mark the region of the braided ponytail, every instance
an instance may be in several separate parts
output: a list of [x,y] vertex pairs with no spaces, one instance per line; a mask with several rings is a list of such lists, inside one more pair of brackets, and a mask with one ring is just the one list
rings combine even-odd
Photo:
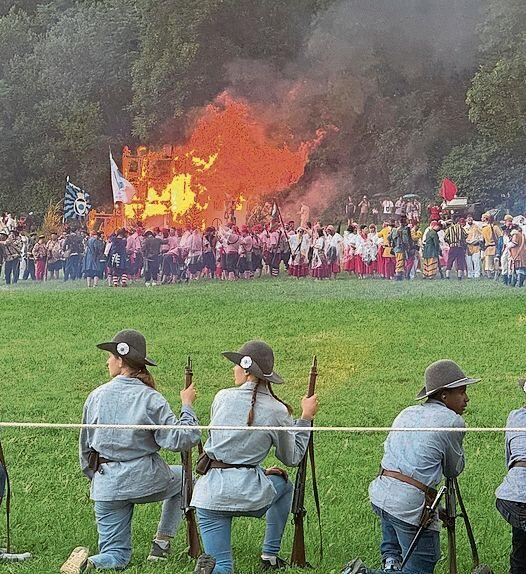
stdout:
[[268,382],[267,386],[270,393],[273,398],[282,404],[286,407],[289,414],[291,416],[293,412],[293,408],[288,404],[278,397],[274,392],[271,384],[269,383]]
[[247,422],[247,426],[251,426],[253,425],[254,415],[255,404],[256,402],[258,390],[261,384],[262,385],[266,384],[265,381],[260,380],[259,379],[254,387],[252,394],[251,405],[251,406],[250,410],[248,414]]
[[248,415],[247,422],[247,426],[252,426],[254,419],[254,413],[257,395],[260,385],[267,388],[271,396],[280,403],[284,405],[287,409],[288,413],[291,415],[293,411],[292,407],[286,403],[275,394],[270,383],[264,380],[258,380],[253,390],[252,394],[251,407]]

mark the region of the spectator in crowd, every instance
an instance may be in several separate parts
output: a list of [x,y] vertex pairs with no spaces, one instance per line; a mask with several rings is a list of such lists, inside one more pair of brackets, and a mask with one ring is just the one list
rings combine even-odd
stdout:
[[58,238],[58,234],[52,231],[50,240],[46,243],[47,257],[47,269],[50,279],[59,279],[59,273],[63,266],[62,255],[62,250]]
[[45,242],[45,235],[40,235],[34,247],[32,252],[35,263],[36,279],[38,281],[43,281],[46,277],[47,250]]
[[128,275],[128,269],[126,251],[127,242],[126,237],[126,230],[122,228],[117,231],[117,234],[112,236],[108,257],[109,266],[113,287],[119,287],[117,286],[127,287]]
[[35,267],[35,261],[33,252],[37,239],[37,234],[35,231],[28,234],[25,231],[20,234],[21,250],[21,263],[25,264],[22,274],[22,279],[25,280],[29,279],[36,280]]
[[8,232],[6,227],[5,231],[0,232],[0,246],[2,250],[5,270],[5,279],[6,285],[17,284],[19,278],[21,251],[21,242],[17,232],[13,230]]
[[371,205],[366,195],[364,195],[362,199],[358,205],[359,215],[359,224],[366,224],[368,220],[369,213]]
[[98,284],[100,276],[100,262],[103,257],[105,244],[99,237],[97,231],[93,230],[86,244],[82,266],[82,272],[86,280],[88,287],[96,287]]
[[440,241],[438,236],[438,232],[441,227],[439,221],[431,221],[429,227],[425,230],[422,241],[423,245],[422,257],[423,261],[423,275],[424,279],[431,280],[436,277],[439,263],[440,253]]
[[79,229],[77,232],[70,230],[66,234],[63,247],[63,253],[65,262],[64,267],[64,281],[75,280],[81,277],[81,259],[83,252],[83,237]]
[[394,205],[393,201],[389,198],[385,198],[381,203],[383,216],[384,216],[384,220],[389,220],[393,217],[394,211]]
[[144,262],[144,276],[145,284],[147,287],[156,285],[158,281],[158,277],[160,262],[161,245],[163,241],[160,237],[156,236],[152,230],[146,231],[142,251]]
[[483,243],[483,238],[481,229],[474,221],[473,217],[471,215],[466,218],[466,224],[464,228],[466,235],[467,252],[466,250],[467,270],[468,278],[479,278],[481,274],[481,250]]
[[446,271],[446,278],[450,279],[450,274],[454,264],[456,264],[458,280],[461,280],[466,270],[466,239],[467,235],[464,229],[465,220],[455,217],[452,224],[446,229],[445,236],[445,240],[449,246],[449,250]]
[[495,265],[495,259],[497,251],[497,247],[498,239],[502,236],[503,232],[499,226],[495,224],[493,216],[489,213],[485,213],[482,217],[482,232],[484,243],[484,271],[487,277],[492,278],[496,270]]

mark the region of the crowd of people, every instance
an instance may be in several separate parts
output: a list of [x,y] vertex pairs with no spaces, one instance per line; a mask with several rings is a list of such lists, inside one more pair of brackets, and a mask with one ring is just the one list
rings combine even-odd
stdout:
[[7,286],[22,280],[74,280],[84,278],[90,288],[103,280],[116,287],[126,287],[130,281],[144,281],[146,286],[202,279],[248,280],[267,275],[275,277],[284,272],[296,278],[309,277],[320,279],[333,278],[343,272],[362,278],[373,277],[391,280],[411,280],[420,275],[426,280],[438,278],[450,279],[453,272],[458,279],[501,278],[506,285],[523,286],[526,276],[526,217],[506,215],[501,223],[490,213],[484,213],[479,221],[442,210],[437,204],[428,206],[428,225],[421,227],[419,204],[406,202],[399,208],[391,201],[385,200],[383,224],[355,222],[351,213],[344,232],[332,225],[323,226],[319,221],[283,222],[279,219],[248,227],[231,221],[226,226],[199,228],[192,226],[148,229],[139,224],[130,229],[120,228],[106,238],[103,232],[65,225],[61,231],[45,235],[19,228],[11,216],[0,225],[0,259]]

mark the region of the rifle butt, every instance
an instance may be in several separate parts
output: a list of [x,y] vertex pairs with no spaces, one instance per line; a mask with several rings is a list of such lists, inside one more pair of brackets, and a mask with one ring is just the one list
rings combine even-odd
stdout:
[[306,559],[305,543],[304,538],[304,530],[303,517],[296,516],[294,519],[295,530],[290,562],[294,566],[304,568],[308,566],[308,563]]
[[187,529],[188,555],[195,559],[199,557],[202,553],[202,549],[197,527],[195,516],[195,510],[189,509],[186,513]]

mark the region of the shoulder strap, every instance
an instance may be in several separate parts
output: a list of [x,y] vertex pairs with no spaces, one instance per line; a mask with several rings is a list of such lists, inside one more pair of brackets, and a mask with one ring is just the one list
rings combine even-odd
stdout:
[[312,477],[313,491],[313,495],[315,503],[318,521],[320,544],[319,550],[320,554],[320,562],[323,558],[323,537],[322,532],[321,513],[321,509],[318,486],[317,484],[316,471],[314,451],[314,444],[313,435],[311,432],[311,436],[308,445],[308,453],[310,462]]

